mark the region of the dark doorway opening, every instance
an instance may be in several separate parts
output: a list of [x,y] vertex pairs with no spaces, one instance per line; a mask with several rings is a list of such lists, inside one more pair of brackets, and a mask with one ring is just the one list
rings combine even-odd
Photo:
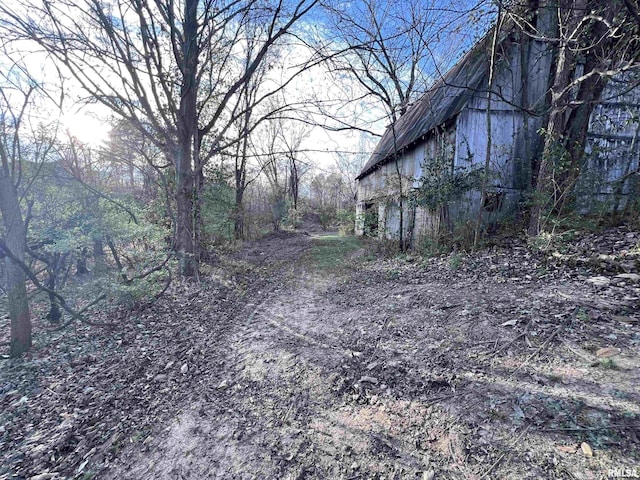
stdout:
[[378,203],[365,203],[364,214],[364,235],[368,236],[377,237],[378,233]]

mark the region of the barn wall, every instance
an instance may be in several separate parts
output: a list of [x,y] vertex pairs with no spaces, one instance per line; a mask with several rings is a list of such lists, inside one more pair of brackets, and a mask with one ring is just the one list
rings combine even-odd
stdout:
[[[543,140],[538,133],[542,125],[546,91],[552,57],[548,45],[529,39],[523,40],[516,38],[503,46],[501,60],[497,63],[490,109],[492,130],[489,169],[488,197],[483,208],[484,223],[495,222],[514,211],[524,192],[530,187],[531,162],[540,149]],[[487,109],[489,97],[486,91],[478,91],[473,94],[456,119],[455,168],[484,168],[487,150]],[[475,221],[479,212],[481,197],[479,191],[472,191],[451,205],[446,213],[448,228]]]
[[[548,46],[541,42],[530,40],[522,42],[517,38],[504,47],[507,51],[497,66],[491,103],[492,145],[489,166],[494,175],[491,185],[502,190],[514,190],[516,194],[529,185],[522,175],[529,176],[530,172],[524,165],[529,164],[533,155],[541,144],[542,140],[538,132],[542,124],[551,57]],[[456,166],[462,166],[471,154],[473,164],[484,165],[487,145],[487,108],[488,96],[486,92],[476,92],[458,117]],[[540,115],[525,113],[523,109],[540,110]]]
[[[529,141],[523,134],[524,117],[517,105],[522,101],[522,89],[521,52],[515,48],[511,55],[503,60],[496,75],[491,103],[493,129],[490,168],[493,173],[490,187],[501,195],[505,195],[507,199],[501,202],[501,206],[513,205],[519,198],[519,187],[514,180],[522,169],[519,152],[528,149],[521,147],[523,142]],[[486,92],[478,91],[472,95],[466,106],[448,128],[426,135],[423,142],[400,155],[399,159],[403,176],[403,191],[418,187],[420,178],[424,173],[422,164],[443,155],[451,159],[451,168],[476,168],[484,166],[487,142],[486,131],[487,122],[486,113],[488,97]],[[466,197],[448,207],[448,211],[433,212],[423,207],[411,208],[405,204],[404,223],[405,235],[411,235],[413,245],[419,243],[423,236],[436,236],[444,227],[450,228],[454,222],[463,222],[476,217],[480,199],[479,192],[470,192]],[[384,202],[388,206],[379,212],[380,226],[379,235],[388,238],[396,238],[399,234],[399,205],[384,199],[397,195],[397,178],[395,161],[382,166],[358,182],[358,199],[361,212],[366,202]]]
[[[419,189],[422,177],[432,173],[424,169],[425,165],[434,163],[449,170],[453,170],[456,153],[456,124],[454,121],[450,126],[430,135],[420,147],[421,159],[416,169],[417,174],[413,186]],[[411,221],[408,225],[408,233],[412,245],[418,245],[424,237],[436,237],[441,230],[443,212],[434,210],[420,205],[409,208],[406,214]]]
[[[528,39],[513,38],[502,45],[501,58],[497,66],[491,103],[491,116],[493,128],[490,169],[494,174],[491,179],[491,188],[502,198],[500,206],[505,211],[519,200],[521,190],[529,185],[521,178],[530,176],[530,172],[526,165],[530,165],[530,158],[535,152],[535,143],[540,141],[537,132],[542,119],[524,115],[520,106],[525,105],[532,109],[538,104],[543,104],[551,58],[548,45]],[[423,172],[422,163],[442,154],[443,147],[452,159],[452,168],[476,168],[484,166],[487,142],[486,134],[487,122],[486,115],[488,96],[486,90],[479,89],[471,95],[462,111],[455,118],[449,119],[449,125],[444,133],[432,131],[425,135],[422,142],[400,155],[400,161],[404,178],[402,191],[407,192],[410,187],[417,188]],[[398,236],[399,214],[398,207],[386,199],[397,196],[397,178],[394,161],[377,169],[358,182],[358,193],[359,211],[363,211],[365,203],[376,202],[386,203],[388,208],[379,211],[380,235],[388,237]],[[404,213],[406,234],[410,234],[415,244],[422,236],[436,236],[443,227],[450,228],[455,220],[463,222],[470,218],[476,218],[480,199],[479,192],[471,192],[443,212],[433,212],[421,207],[414,210],[409,209]],[[521,65],[528,65],[524,71]],[[483,84],[489,80],[486,75]],[[522,88],[526,81],[528,88]],[[489,210],[487,218],[493,214]]]
[[414,217],[414,230],[411,240],[412,246],[419,246],[424,238],[433,238],[437,236],[438,232],[442,231],[442,219],[441,212],[434,211],[425,207],[418,206],[413,213]]
[[640,194],[640,119],[640,86],[628,92],[628,82],[639,80],[629,76],[618,79],[612,79],[608,84],[602,96],[606,101],[596,106],[591,116],[581,174],[575,189],[577,206],[578,210],[583,212],[603,210],[607,211],[623,209],[630,199],[638,199]]
[[[536,87],[529,90],[523,87],[523,75],[529,81],[527,73],[522,71],[522,62],[531,52],[523,52],[518,43],[509,44],[509,53],[498,63],[491,100],[491,115],[492,133],[489,166],[488,200],[483,209],[484,222],[494,222],[510,212],[519,200],[526,183],[522,181],[521,175],[530,173],[524,167],[530,160],[526,160],[527,153],[536,148],[531,144],[539,141],[537,135],[533,137],[527,133],[533,125],[526,123],[532,121],[523,112],[520,106],[531,101],[535,95],[540,95],[541,89]],[[484,169],[487,151],[487,106],[489,99],[487,92],[479,91],[473,95],[458,116],[456,122],[455,155],[454,166],[458,169]],[[449,205],[448,211],[439,215],[447,220],[446,225],[442,225],[442,219],[437,223],[438,228],[445,226],[450,229],[476,220],[480,206],[481,197],[479,191],[471,191],[458,200]],[[537,42],[527,42],[524,47],[529,48],[529,44]]]
[[[398,173],[395,160],[380,167],[357,182],[357,199],[362,202],[376,200],[397,194],[398,178]],[[413,186],[415,176],[420,174],[419,166],[424,158],[423,149],[423,145],[400,154],[398,158],[398,167],[400,171],[403,183],[403,188],[405,191]]]
[[[378,234],[379,238],[395,239],[399,237],[399,219],[400,215],[397,201],[399,176],[398,169],[400,170],[402,181],[402,189],[405,195],[414,187],[417,178],[422,174],[421,167],[425,157],[425,145],[421,144],[398,155],[398,167],[395,161],[383,165],[357,182],[356,223],[356,235],[363,235],[365,231],[364,225],[365,217],[365,211],[373,206],[377,209],[378,223]],[[410,234],[413,225],[409,223],[412,213],[406,204],[403,223],[405,234]]]
[[[515,209],[524,192],[530,189],[532,160],[540,156],[543,144],[539,129],[543,126],[549,75],[552,64],[551,47],[543,42],[515,38],[502,46],[503,54],[497,67],[491,104],[492,140],[489,168],[491,172],[489,187],[489,202],[483,206],[483,214],[486,222],[496,221]],[[576,197],[579,210],[585,212],[599,208],[616,209],[623,208],[629,200],[640,196],[640,86],[628,93],[629,77],[610,81],[603,95],[608,100],[595,108],[591,118],[582,171],[576,187]],[[452,168],[484,168],[487,143],[487,92],[480,89],[471,94],[462,110],[455,116],[447,119],[447,129],[442,126],[427,133],[419,143],[400,155],[399,161],[402,172],[404,193],[419,186],[419,179],[424,173],[423,164],[446,150],[446,156],[452,158]],[[379,237],[397,238],[399,226],[398,185],[395,162],[391,161],[358,181],[358,211],[375,204],[378,209]],[[480,206],[480,192],[474,191],[453,202],[443,211],[435,212],[423,207],[404,206],[404,233],[416,246],[424,236],[434,237],[444,230],[450,230],[456,225],[475,220]]]
[[355,225],[354,234],[357,236],[363,236],[365,233],[365,211],[366,209],[365,202],[356,202],[356,208]]

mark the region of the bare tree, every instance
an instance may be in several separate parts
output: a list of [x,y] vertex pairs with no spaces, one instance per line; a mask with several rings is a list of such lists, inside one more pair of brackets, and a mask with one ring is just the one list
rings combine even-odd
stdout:
[[281,118],[276,120],[278,128],[278,134],[281,145],[282,151],[287,160],[288,174],[288,194],[294,211],[298,210],[299,191],[301,179],[304,174],[308,169],[308,163],[302,159],[302,146],[304,139],[308,136],[310,131],[309,126],[304,123],[292,119],[286,120]]
[[[24,261],[26,242],[25,226],[20,207],[17,189],[20,176],[20,167],[15,164],[16,158],[11,155],[16,151],[12,143],[17,137],[10,129],[16,129],[15,123],[13,127],[7,126],[6,111],[2,111],[1,137],[0,140],[0,158],[2,162],[2,169],[0,173],[0,210],[2,214],[5,233],[5,241],[8,248],[17,255],[20,260]],[[11,324],[11,356],[16,357],[28,350],[31,346],[31,325],[24,273],[18,264],[6,256],[6,284]],[[17,118],[10,119],[14,122],[20,122],[20,113]]]
[[[308,163],[302,159],[302,145],[309,132],[309,126],[295,118],[279,116],[265,121],[255,133],[261,140],[253,142],[253,152],[261,171],[267,179],[272,200],[273,224],[275,230],[279,229],[282,221],[287,213],[287,206],[291,207],[291,213],[296,217],[297,211],[301,178],[309,168]],[[284,111],[286,103],[283,99],[273,99],[271,110]]]
[[26,285],[26,276],[23,268],[25,260],[26,245],[26,225],[21,206],[21,185],[25,180],[24,163],[28,157],[36,166],[44,158],[51,147],[50,143],[38,141],[37,135],[30,143],[27,119],[37,85],[28,79],[25,80],[20,68],[4,70],[0,79],[0,210],[2,216],[4,231],[4,239],[0,248],[6,263],[5,273],[11,330],[10,353],[12,357],[20,356],[32,346],[32,331]]
[[363,0],[345,5],[339,3],[331,9],[335,30],[339,31],[338,38],[349,47],[338,44],[344,53],[339,55],[334,51],[325,51],[334,72],[340,75],[347,74],[357,82],[369,96],[377,101],[386,110],[392,134],[397,196],[399,215],[399,249],[407,247],[404,235],[404,207],[406,195],[405,187],[407,180],[401,169],[400,155],[395,127],[396,122],[406,111],[419,94],[425,91],[431,80],[425,73],[436,70],[430,44],[451,24],[444,9],[438,7],[435,2],[427,3],[416,0],[405,2],[382,2],[375,0]]
[[346,185],[347,185],[352,203],[355,202],[357,191],[355,179],[362,169],[367,161],[366,154],[369,148],[368,143],[368,138],[365,134],[361,134],[358,151],[351,153],[343,152],[337,154],[336,161],[336,167]]
[[[255,111],[268,69],[268,62],[264,62],[256,71],[254,75],[243,86],[239,95],[239,108],[243,113],[236,119],[234,133],[237,141],[232,148],[233,178],[235,191],[234,238],[241,239],[244,235],[244,194],[251,180],[248,176],[248,170],[250,162],[251,134],[264,118]],[[245,69],[249,64],[254,54],[254,50],[260,46],[253,40],[253,35],[247,34],[247,38],[244,53]],[[257,26],[251,25],[246,25],[247,33]],[[273,50],[270,55],[275,56]]]
[[[65,67],[89,95],[129,122],[155,142],[162,150],[175,170],[176,228],[176,245],[183,275],[190,276],[196,274],[198,257],[197,232],[197,192],[206,163],[225,148],[226,135],[236,119],[243,115],[247,107],[241,107],[238,94],[263,63],[270,49],[302,18],[317,4],[318,0],[243,0],[184,0],[176,2],[172,0],[114,0],[110,2],[95,0],[79,0],[61,3],[32,0],[0,5],[1,26],[5,35],[35,41]],[[244,42],[244,25],[249,22],[263,26],[255,34],[259,46],[248,61],[237,61],[236,48]]]
[[349,187],[350,178],[345,176],[339,171],[328,172],[319,172],[312,176],[308,182],[308,198],[306,199],[313,212],[317,214],[320,224],[325,229],[330,226],[338,223],[340,215],[347,207],[349,211],[353,211],[353,198]]

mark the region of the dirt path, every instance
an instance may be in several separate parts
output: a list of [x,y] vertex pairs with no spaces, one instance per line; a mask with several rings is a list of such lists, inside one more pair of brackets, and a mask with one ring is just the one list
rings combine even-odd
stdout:
[[[112,473],[112,478],[305,478],[309,475],[324,478],[339,478],[346,469],[358,470],[357,460],[347,461],[357,453],[357,442],[367,443],[370,433],[351,421],[346,405],[338,395],[341,366],[361,352],[352,351],[344,336],[344,320],[327,294],[327,289],[337,278],[335,272],[310,267],[309,258],[288,258],[291,262],[285,269],[286,285],[266,294],[258,306],[250,302],[238,316],[237,329],[229,337],[222,370],[207,380],[215,379],[210,394],[187,406],[161,437],[154,440],[149,447],[150,452]],[[317,238],[308,240],[310,246]],[[407,462],[400,460],[398,466]]]
[[[237,317],[215,370],[202,376],[198,398],[185,405],[165,429],[143,443],[124,450],[109,478],[171,479],[222,478],[226,479],[487,478],[605,478],[616,468],[639,469],[640,390],[637,311],[626,309],[621,319],[611,320],[627,303],[585,288],[584,278],[571,279],[561,275],[533,278],[537,268],[499,263],[508,257],[491,256],[489,262],[469,259],[466,269],[441,260],[422,267],[403,261],[369,263],[354,259],[355,272],[335,267],[348,257],[327,258],[327,253],[341,250],[338,239],[298,239],[293,254],[284,240],[276,245],[281,262],[270,291],[265,290],[257,303],[249,303]],[[594,351],[616,344],[615,363],[602,363]],[[586,297],[595,306],[584,309]]]
[[162,299],[143,310],[121,312],[119,329],[101,330],[80,324],[64,332],[52,332],[39,324],[33,350],[23,359],[0,358],[0,480],[187,479],[570,479],[591,480],[640,475],[640,232],[620,228],[603,234],[585,235],[545,255],[511,238],[501,247],[428,259],[408,255],[385,259],[374,253],[373,245],[353,238],[280,233],[249,245],[204,274],[199,282],[176,281]]

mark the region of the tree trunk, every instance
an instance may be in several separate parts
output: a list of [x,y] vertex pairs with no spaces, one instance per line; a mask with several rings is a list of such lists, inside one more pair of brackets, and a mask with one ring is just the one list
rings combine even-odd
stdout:
[[250,117],[249,109],[248,109],[244,116],[244,129],[242,141],[236,152],[235,169],[235,205],[234,228],[234,239],[239,240],[244,238],[244,214],[245,216],[243,201],[244,194],[246,187],[246,167],[249,144],[249,135],[247,129]]
[[76,275],[84,275],[89,273],[87,266],[87,261],[86,257],[87,253],[87,249],[83,248],[80,252],[76,260]]
[[480,202],[478,208],[476,226],[474,236],[474,248],[478,245],[482,231],[483,221],[483,213],[487,196],[492,144],[492,112],[491,108],[496,58],[496,53],[497,43],[502,21],[502,11],[499,5],[498,12],[498,18],[496,23],[491,47],[489,69],[486,115],[487,137],[487,141],[485,153],[485,159],[480,194]]
[[293,204],[293,209],[297,211],[299,191],[299,182],[298,171],[296,162],[295,158],[291,157],[290,160],[290,186],[291,196]]
[[180,273],[187,277],[194,276],[197,269],[193,237],[194,232],[193,211],[193,174],[190,161],[190,147],[188,144],[186,149],[181,147],[181,152],[177,155],[176,166],[176,220],[177,224],[176,229],[176,247],[180,268]]
[[[6,256],[6,280],[11,326],[10,355],[15,358],[29,350],[32,344],[32,329],[26,287],[26,279],[25,274],[20,265]],[[6,238],[5,242],[8,249],[19,261],[24,262],[26,245],[26,235],[24,223],[20,209],[17,192],[7,172],[0,171],[0,210],[3,220]]]
[[197,84],[198,48],[197,0],[187,0],[184,5],[184,35],[182,41],[182,65],[180,65],[182,74],[181,93],[178,120],[178,143],[174,159],[176,179],[176,196],[177,214],[176,245],[180,266],[180,271],[183,276],[189,277],[197,274],[197,263],[196,246],[194,240],[194,161],[197,157],[197,147],[199,142],[195,139],[198,131],[197,118]]
[[238,178],[238,171],[236,171],[236,180],[235,203],[234,228],[234,238],[237,240],[241,240],[244,236],[244,212],[243,203],[244,189],[241,185],[241,183]]
[[[533,236],[539,234],[543,227],[543,217],[546,211],[555,204],[557,195],[556,184],[556,166],[562,159],[557,157],[564,156],[562,137],[566,127],[565,116],[568,101],[569,91],[568,87],[571,81],[571,74],[575,65],[575,53],[571,50],[568,38],[561,38],[551,90],[551,100],[549,117],[545,131],[545,140],[542,156],[536,178],[535,191],[529,222],[528,233]],[[572,8],[566,30],[573,31],[584,11],[585,1],[581,0],[574,5],[572,0],[562,0],[559,9],[560,16]]]
[[393,151],[395,170],[397,176],[398,186],[399,229],[398,246],[398,250],[402,252],[406,250],[404,235],[404,208],[403,195],[404,191],[403,186],[403,177],[400,164],[400,155],[397,146],[397,136],[395,128],[395,124],[397,120],[397,116],[392,111],[391,125],[393,140]]
[[52,291],[49,293],[50,309],[47,317],[50,322],[54,324],[58,324],[62,316],[58,298],[53,293],[56,288],[56,279],[60,265],[60,254],[55,254],[48,265],[48,273],[49,277],[47,283],[47,288]]
[[[572,188],[577,179],[580,172],[581,164],[585,149],[590,117],[607,84],[608,78],[600,75],[593,75],[580,83],[576,98],[577,106],[570,112],[567,122],[567,131],[564,146],[570,166],[558,180],[560,192],[566,192]],[[587,53],[584,66],[584,72],[590,72],[600,67],[601,61],[593,53]],[[607,29],[598,24],[599,29],[593,33],[598,37],[604,37]]]
[[[196,265],[203,261],[208,261],[210,257],[205,241],[204,220],[202,216],[202,210],[205,188],[205,180],[202,163],[198,153],[194,153],[196,168],[194,174],[193,212],[194,232],[193,238],[194,246],[194,252]],[[199,152],[199,146],[195,146],[193,152]]]
[[104,272],[105,268],[105,262],[104,247],[102,239],[94,240],[93,247],[94,271],[98,273]]

